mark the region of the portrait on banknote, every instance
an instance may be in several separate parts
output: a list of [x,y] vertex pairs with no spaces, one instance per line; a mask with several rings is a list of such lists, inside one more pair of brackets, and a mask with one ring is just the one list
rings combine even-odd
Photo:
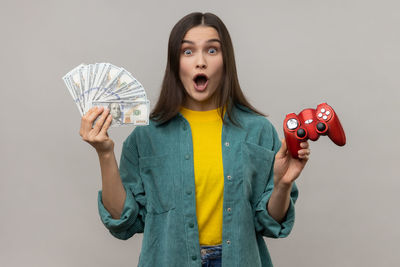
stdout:
[[110,115],[111,113],[112,119],[114,124],[120,124],[122,123],[121,112],[121,108],[119,103],[117,103],[113,102],[108,105],[108,109],[110,110]]

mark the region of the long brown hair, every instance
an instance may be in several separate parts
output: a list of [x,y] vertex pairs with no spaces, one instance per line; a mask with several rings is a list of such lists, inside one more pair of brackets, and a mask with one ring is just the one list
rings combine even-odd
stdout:
[[[181,43],[186,33],[192,28],[200,25],[213,27],[218,33],[220,38],[223,58],[223,73],[219,88],[216,92],[216,100],[219,107],[224,107],[230,121],[236,125],[239,125],[233,113],[233,105],[246,111],[250,110],[260,115],[267,116],[254,108],[246,99],[240,87],[237,75],[233,46],[228,30],[222,21],[215,15],[211,13],[204,13],[196,12],[187,15],[177,22],[170,34],[168,45],[168,59],[159,97],[158,101],[150,116],[152,120],[162,123],[166,122],[177,115],[185,100],[186,92],[179,76],[180,58]],[[223,119],[224,110],[221,108],[221,118]]]

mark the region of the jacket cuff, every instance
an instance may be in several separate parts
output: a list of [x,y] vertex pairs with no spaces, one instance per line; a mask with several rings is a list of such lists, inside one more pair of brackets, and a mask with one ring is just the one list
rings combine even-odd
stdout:
[[295,217],[295,213],[294,202],[293,198],[290,198],[290,202],[288,210],[285,217],[281,223],[278,223],[268,212],[267,206],[270,198],[269,194],[267,198],[262,199],[256,208],[255,221],[256,227],[262,234],[264,236],[275,238],[280,238],[287,237],[291,231],[294,225]]
[[137,203],[134,198],[133,194],[131,193],[130,189],[124,186],[126,191],[126,197],[124,205],[123,210],[119,219],[114,219],[104,206],[102,200],[102,193],[101,189],[98,193],[98,207],[101,220],[105,226],[105,227],[109,229],[112,234],[125,231],[129,228],[134,224],[139,212],[139,207]]

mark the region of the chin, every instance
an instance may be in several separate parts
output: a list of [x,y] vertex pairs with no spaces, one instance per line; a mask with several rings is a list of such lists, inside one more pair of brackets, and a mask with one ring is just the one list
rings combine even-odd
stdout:
[[[204,102],[208,101],[211,97],[208,93],[201,93],[195,92],[191,97],[192,99],[198,102]],[[202,95],[197,95],[200,94]]]

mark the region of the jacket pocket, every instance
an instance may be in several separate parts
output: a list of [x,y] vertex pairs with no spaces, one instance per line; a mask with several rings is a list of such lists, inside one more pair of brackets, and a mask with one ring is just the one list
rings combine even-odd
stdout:
[[155,214],[163,213],[175,208],[175,188],[173,171],[177,167],[168,159],[172,158],[167,155],[155,156],[139,158],[139,164],[140,172],[147,200],[147,212]]
[[272,181],[268,181],[270,176],[271,172],[273,172],[273,166],[275,154],[273,151],[266,148],[253,143],[250,143],[245,141],[242,145],[243,169],[244,189],[244,193],[247,198],[250,202],[253,207],[258,201],[264,191],[266,187],[268,182],[274,182]]

